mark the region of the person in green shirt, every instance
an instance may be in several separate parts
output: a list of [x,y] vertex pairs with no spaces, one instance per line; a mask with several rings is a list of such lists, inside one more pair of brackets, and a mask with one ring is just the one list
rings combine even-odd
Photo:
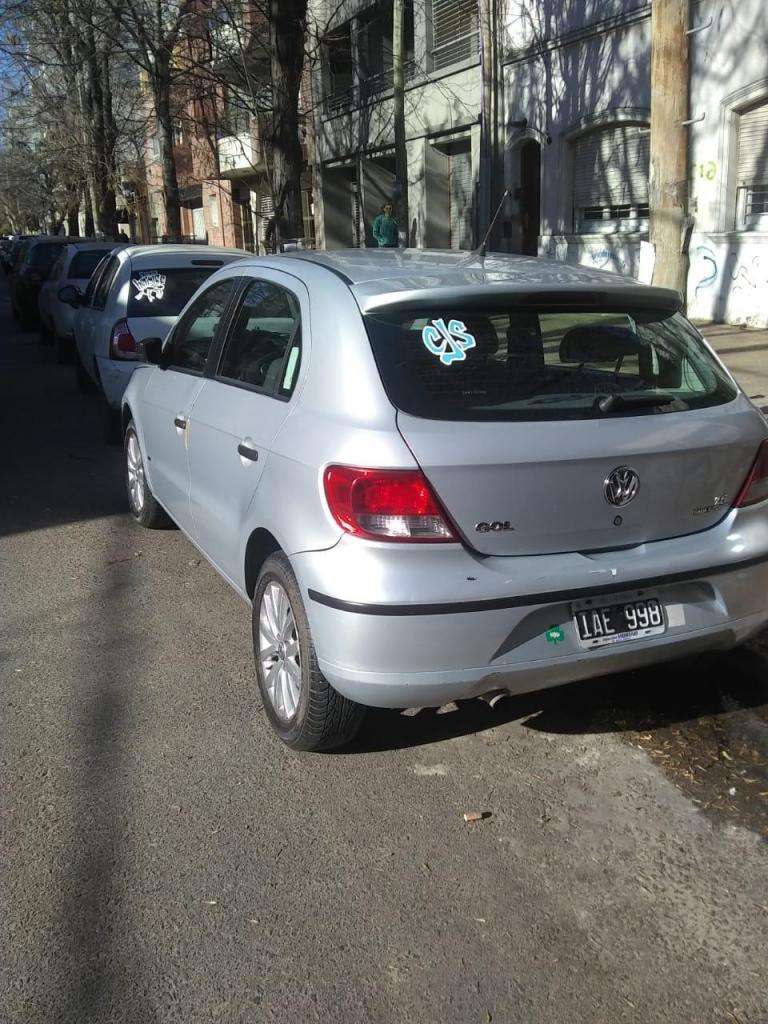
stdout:
[[391,203],[385,203],[382,207],[382,211],[376,218],[373,225],[373,235],[379,247],[398,247],[398,226],[396,221],[392,215],[393,208]]

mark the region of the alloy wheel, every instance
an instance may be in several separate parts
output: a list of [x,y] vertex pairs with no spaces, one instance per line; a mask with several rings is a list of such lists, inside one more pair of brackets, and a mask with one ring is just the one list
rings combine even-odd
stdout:
[[144,508],[146,497],[146,487],[142,455],[136,434],[131,432],[128,438],[126,450],[127,479],[130,502],[135,513],[139,516]]
[[287,592],[278,582],[271,580],[262,595],[259,613],[259,660],[266,690],[276,714],[285,721],[292,719],[297,711],[301,690],[301,658],[295,618]]

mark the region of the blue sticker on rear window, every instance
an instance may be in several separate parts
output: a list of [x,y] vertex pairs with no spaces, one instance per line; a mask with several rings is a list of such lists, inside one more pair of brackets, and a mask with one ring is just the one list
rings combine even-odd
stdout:
[[467,332],[465,324],[458,320],[452,319],[446,324],[443,318],[437,318],[422,329],[422,340],[429,352],[438,357],[443,364],[447,366],[456,361],[462,361],[466,359],[466,350],[474,348],[476,343],[473,335]]

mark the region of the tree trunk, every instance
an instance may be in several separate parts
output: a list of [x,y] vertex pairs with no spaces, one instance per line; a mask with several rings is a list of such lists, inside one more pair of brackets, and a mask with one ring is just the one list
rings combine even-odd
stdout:
[[303,162],[299,132],[299,91],[304,62],[307,0],[270,0],[270,37],[273,110],[272,155],[272,185],[275,214],[275,240],[277,245],[286,238],[304,237],[301,195],[301,178]]
[[392,41],[393,61],[393,108],[395,147],[395,218],[397,222],[400,238],[405,240],[406,245],[410,244],[411,234],[409,219],[408,172],[405,120],[405,71],[404,67],[405,33],[404,0],[393,0],[393,37]]
[[650,239],[655,251],[653,283],[675,289],[686,295],[688,260],[683,250],[683,237],[688,208],[688,128],[682,123],[689,117],[689,45],[686,33],[689,23],[689,0],[653,0],[652,13],[650,176]]
[[70,204],[67,213],[67,231],[68,235],[73,236],[79,235],[79,214],[80,206],[79,201],[73,200]]
[[171,72],[169,55],[158,55],[155,63],[153,89],[162,176],[166,223],[166,234],[171,241],[181,241],[181,222],[179,190],[173,140],[173,120],[171,104]]

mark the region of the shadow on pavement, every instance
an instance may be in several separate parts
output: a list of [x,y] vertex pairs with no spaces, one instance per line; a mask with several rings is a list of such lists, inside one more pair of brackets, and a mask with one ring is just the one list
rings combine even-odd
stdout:
[[423,709],[415,713],[371,710],[350,754],[399,748],[420,747],[518,722],[532,731],[572,736],[615,733],[644,750],[679,788],[705,812],[751,829],[768,838],[768,633],[750,644],[732,652],[712,654],[629,673],[617,674],[524,695],[503,697],[492,708],[482,700],[463,701],[443,709]]

